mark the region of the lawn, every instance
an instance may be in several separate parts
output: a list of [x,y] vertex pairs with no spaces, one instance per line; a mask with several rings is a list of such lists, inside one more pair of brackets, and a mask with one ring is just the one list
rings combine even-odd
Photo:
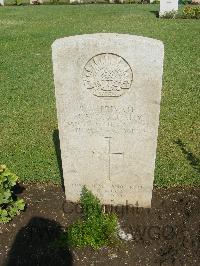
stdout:
[[1,98],[0,117],[0,163],[4,163],[19,175],[25,181],[49,182],[60,183],[60,173],[55,146],[58,141],[57,134],[57,124],[51,56],[51,45],[55,39],[66,36],[88,33],[103,32],[113,32],[135,34],[162,40],[165,46],[165,56],[160,123],[155,175],[155,186],[200,185],[200,158],[199,140],[200,130],[200,95],[199,91],[200,77],[199,38],[200,24],[198,20],[169,20],[156,18],[155,11],[159,10],[159,5],[123,5],[93,4],[91,5],[53,5],[8,7],[0,8],[0,94]]

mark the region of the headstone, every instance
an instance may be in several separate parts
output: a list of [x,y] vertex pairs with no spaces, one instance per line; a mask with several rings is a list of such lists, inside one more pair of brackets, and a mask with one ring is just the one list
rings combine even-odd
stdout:
[[160,0],[160,9],[159,16],[161,17],[165,15],[166,13],[173,12],[177,12],[178,10],[178,0]]
[[30,4],[33,5],[43,4],[43,0],[30,0]]
[[4,6],[4,0],[0,0],[0,6]]
[[164,48],[162,42],[157,40],[133,35],[106,33],[75,36],[56,40],[52,46],[53,66],[60,140],[66,199],[75,202],[79,200],[81,190],[84,185],[94,193],[105,204],[129,204],[146,207],[150,207],[152,194],[158,129],[162,80]]

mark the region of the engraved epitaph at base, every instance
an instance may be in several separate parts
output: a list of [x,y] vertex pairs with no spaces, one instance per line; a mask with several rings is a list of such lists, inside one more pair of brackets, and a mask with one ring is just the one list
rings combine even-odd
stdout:
[[123,205],[130,204],[143,207],[151,207],[151,202],[154,174],[161,94],[164,49],[161,41],[133,35],[108,33],[84,35],[63,38],[55,41],[52,46],[53,54],[53,67],[58,121],[66,199],[75,202],[79,200],[82,187],[86,185],[104,204]]

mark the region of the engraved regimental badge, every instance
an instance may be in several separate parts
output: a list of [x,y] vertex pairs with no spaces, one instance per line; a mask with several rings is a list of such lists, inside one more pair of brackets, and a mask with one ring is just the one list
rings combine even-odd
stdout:
[[118,97],[122,95],[130,89],[133,77],[132,71],[130,66],[127,61],[120,56],[110,53],[103,53],[95,56],[90,59],[86,64],[83,71],[83,79],[85,87],[90,90],[92,94],[98,97]]

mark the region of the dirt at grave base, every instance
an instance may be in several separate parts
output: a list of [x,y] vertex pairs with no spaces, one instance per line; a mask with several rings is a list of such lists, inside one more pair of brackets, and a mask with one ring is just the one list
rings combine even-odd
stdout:
[[200,188],[187,188],[153,189],[152,209],[132,208],[116,209],[122,227],[126,233],[131,233],[134,240],[124,242],[117,247],[108,248],[106,247],[96,251],[89,248],[82,249],[72,248],[59,249],[49,245],[50,242],[54,241],[60,232],[80,216],[80,208],[76,205],[70,204],[66,205],[64,194],[62,188],[58,186],[33,184],[35,185],[25,185],[25,188],[19,196],[24,198],[27,203],[27,210],[17,217],[10,224],[0,224],[0,265],[19,266],[33,266],[40,265],[44,266],[75,265],[143,265],[200,265]]

